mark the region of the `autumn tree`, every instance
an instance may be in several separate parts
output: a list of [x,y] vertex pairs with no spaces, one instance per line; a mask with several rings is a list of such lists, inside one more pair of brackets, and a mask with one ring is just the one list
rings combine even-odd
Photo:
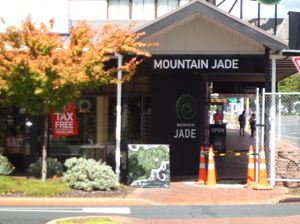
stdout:
[[[59,112],[67,104],[74,101],[78,98],[84,89],[98,87],[106,84],[118,82],[116,74],[120,69],[123,73],[123,81],[129,80],[134,73],[139,63],[138,56],[143,56],[148,57],[151,55],[143,48],[149,45],[138,40],[144,33],[134,33],[132,24],[126,28],[114,25],[105,25],[101,30],[93,30],[84,21],[71,29],[67,43],[65,43],[62,37],[57,33],[53,32],[53,25],[55,21],[51,20],[48,25],[42,23],[37,27],[28,16],[22,23],[22,27],[8,27],[5,32],[0,34],[0,104],[5,105],[11,105],[21,108],[25,108],[27,113],[31,115],[40,115],[44,116],[44,138],[42,152],[42,179],[46,180],[46,160],[48,128],[48,115],[52,112]],[[114,53],[126,55],[131,55],[131,59],[123,63],[122,67],[112,67],[108,68],[106,64]]]

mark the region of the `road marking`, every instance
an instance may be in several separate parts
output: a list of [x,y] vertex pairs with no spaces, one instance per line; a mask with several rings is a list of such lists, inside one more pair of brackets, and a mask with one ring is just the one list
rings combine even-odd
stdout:
[[46,209],[34,208],[29,209],[27,208],[0,208],[0,212],[38,212],[57,213],[94,213],[99,214],[103,213],[108,214],[131,214],[130,208],[128,207],[85,207],[81,208],[72,208],[68,209],[62,208],[64,209],[56,209],[44,208]]
[[101,213],[118,214],[130,214],[130,208],[126,207],[91,207],[89,208],[82,208],[82,212],[89,213]]

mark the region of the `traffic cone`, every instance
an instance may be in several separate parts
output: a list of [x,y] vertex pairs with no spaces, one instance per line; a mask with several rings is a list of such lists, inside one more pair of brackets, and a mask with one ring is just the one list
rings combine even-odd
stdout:
[[205,162],[205,157],[204,148],[202,145],[200,148],[200,155],[199,168],[199,172],[198,181],[195,183],[200,185],[205,184],[207,177],[206,167]]
[[246,183],[246,187],[248,187],[252,185],[255,181],[255,163],[253,146],[251,145],[249,146],[248,161],[248,167]]
[[207,174],[207,178],[206,185],[211,186],[215,186],[216,184],[216,177],[215,166],[214,157],[213,148],[211,147],[209,147],[208,164],[207,170],[208,168]]
[[270,185],[267,180],[267,173],[265,159],[265,152],[264,147],[261,147],[260,155],[259,166],[258,182],[253,188],[253,189],[258,190],[268,190],[272,189]]

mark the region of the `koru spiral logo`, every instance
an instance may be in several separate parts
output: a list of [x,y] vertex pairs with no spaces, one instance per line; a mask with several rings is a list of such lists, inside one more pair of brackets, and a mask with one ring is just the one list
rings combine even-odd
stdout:
[[176,114],[178,119],[190,120],[194,118],[196,113],[196,101],[194,97],[188,94],[183,94],[177,99],[176,104]]

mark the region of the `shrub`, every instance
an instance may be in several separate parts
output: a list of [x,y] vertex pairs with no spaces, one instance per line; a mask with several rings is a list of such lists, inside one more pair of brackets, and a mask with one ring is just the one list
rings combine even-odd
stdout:
[[64,174],[63,180],[64,179],[70,188],[87,191],[100,190],[113,190],[119,188],[119,184],[117,180],[116,176],[111,167],[104,163],[98,162],[93,159],[77,158],[71,158],[66,160],[64,164],[67,168],[67,170]]
[[[55,176],[62,176],[63,172],[63,166],[61,162],[60,162],[55,158],[47,158],[47,178],[49,178]],[[27,170],[28,174],[37,177],[41,177],[41,159],[40,159],[35,162],[30,164]]]
[[15,168],[5,156],[0,155],[0,175],[5,176],[10,174]]

